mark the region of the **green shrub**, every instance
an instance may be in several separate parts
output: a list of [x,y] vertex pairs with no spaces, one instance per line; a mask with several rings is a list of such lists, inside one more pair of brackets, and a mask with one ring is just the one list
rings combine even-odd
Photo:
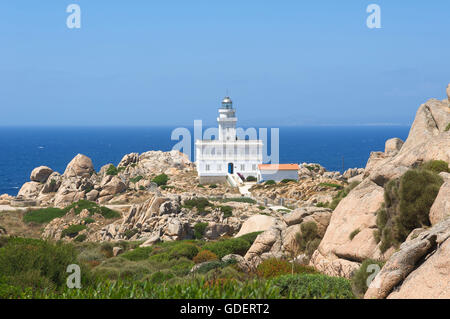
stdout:
[[256,273],[258,277],[265,278],[270,278],[277,277],[283,275],[294,273],[300,274],[301,273],[318,273],[315,269],[311,267],[297,264],[296,263],[292,264],[286,260],[279,259],[275,258],[270,258],[265,260],[256,267]]
[[207,227],[208,225],[208,223],[198,223],[194,225],[194,236],[196,239],[200,239],[203,238],[204,235]]
[[329,208],[331,208],[333,210],[337,207],[341,200],[347,196],[350,192],[352,190],[357,186],[359,185],[359,182],[352,182],[352,183],[348,185],[348,186],[341,190],[339,192],[333,199],[331,203],[329,204]]
[[209,185],[209,188],[214,189],[218,187],[216,184],[213,184]]
[[140,185],[139,188],[139,190],[144,191],[147,189],[142,185]]
[[257,209],[261,210],[265,210],[266,208],[266,207],[261,205],[257,207],[259,208]]
[[316,205],[316,207],[321,207],[325,208],[329,207],[330,203],[329,202],[323,203],[325,202],[318,202]]
[[284,184],[292,182],[298,182],[294,179],[282,179],[280,183]]
[[249,182],[256,182],[257,180],[258,179],[254,176],[249,175],[248,177],[247,175],[246,181]]
[[120,213],[103,206],[100,206],[94,202],[89,201],[85,200],[80,200],[68,206],[63,209],[64,212],[67,213],[72,209],[74,209],[75,214],[77,215],[81,213],[84,209],[88,210],[91,215],[96,214],[96,213],[102,215],[104,218],[109,219],[117,218],[121,217]]
[[373,268],[368,270],[369,265],[374,265],[380,269],[383,267],[384,263],[380,261],[369,259],[365,259],[362,263],[360,267],[353,275],[351,281],[353,290],[355,294],[360,297],[363,297],[368,288],[367,281],[368,277],[373,274],[374,270]]
[[208,261],[218,260],[218,259],[217,255],[212,252],[208,250],[201,250],[193,259],[194,263],[197,264],[199,264]]
[[247,251],[251,245],[248,241],[242,238],[233,238],[229,239],[225,239],[205,244],[203,248],[212,252],[216,254],[220,259],[229,254],[236,254],[244,256]]
[[130,229],[124,232],[124,235],[126,239],[130,239],[131,238],[136,234],[140,231],[139,230],[135,228],[131,229]]
[[132,183],[136,183],[143,179],[144,179],[144,177],[140,175],[133,178],[131,178],[128,180]]
[[251,246],[256,239],[258,235],[259,235],[263,232],[261,231],[257,232],[254,232],[243,235],[237,238],[244,240]]
[[384,206],[377,212],[377,228],[376,239],[381,240],[380,249],[383,253],[392,246],[396,247],[405,240],[411,231],[416,228],[425,227],[430,226],[429,215],[429,211],[436,197],[443,182],[442,178],[437,174],[429,170],[421,169],[413,169],[406,172],[401,178],[390,181],[385,186],[384,198],[385,200]]
[[277,183],[273,180],[268,180],[263,184],[268,185],[274,185]]
[[232,216],[233,208],[230,206],[221,206],[220,209],[223,214],[224,219],[225,218],[228,218]]
[[222,202],[239,202],[243,203],[256,204],[256,201],[254,199],[246,197],[238,197],[234,198],[227,198],[222,200]]
[[85,224],[90,224],[95,222],[96,221],[92,218],[89,217],[85,218],[83,220]]
[[333,188],[337,190],[343,189],[343,186],[338,184],[330,183],[320,183],[319,186],[331,188]]
[[358,229],[356,229],[352,232],[351,232],[349,236],[350,240],[354,240],[353,239],[360,231],[359,227]]
[[131,261],[138,261],[147,259],[152,251],[152,247],[139,247],[121,254],[121,257]]
[[345,299],[354,298],[350,281],[344,278],[336,277],[331,277],[320,274],[301,274],[299,275],[287,275],[279,277],[273,280],[272,284],[280,289],[281,296],[286,298],[307,299],[314,299],[318,298],[325,299]]
[[87,228],[85,225],[75,224],[73,225],[71,225],[67,228],[62,231],[61,236],[62,237],[67,237],[65,236],[72,238],[76,237],[81,231]]
[[446,132],[450,131],[450,124],[449,122],[444,131]]
[[79,242],[83,242],[87,239],[87,235],[85,234],[80,234],[82,235],[78,235],[74,240],[74,241]]
[[174,259],[184,257],[192,260],[198,253],[199,252],[198,248],[194,245],[189,243],[183,242],[182,242],[173,246],[169,251],[169,255],[171,259]]
[[58,208],[53,208],[49,207],[51,208],[46,208],[42,209],[29,211],[24,215],[23,220],[26,223],[32,223],[41,224],[48,223],[54,219],[59,218],[65,215],[66,211],[63,210]]
[[169,177],[165,174],[160,174],[152,179],[152,182],[156,183],[159,186],[166,185],[169,179]]
[[176,276],[171,272],[169,271],[158,271],[150,275],[150,276],[148,280],[152,283],[159,284],[166,282]]
[[[68,274],[66,271],[69,264],[78,264],[76,251],[73,245],[61,242],[53,243],[35,239],[17,238],[9,238],[4,246],[0,250],[0,298],[3,298],[2,284],[25,288],[29,288],[33,291],[46,289],[49,291],[65,286]],[[84,265],[79,265],[82,269],[82,286],[94,280],[87,268],[86,270]]]
[[198,212],[202,212],[205,211],[206,207],[211,207],[214,205],[205,198],[193,198],[195,199],[185,200],[184,203],[183,207],[190,209],[196,208]]
[[449,173],[450,172],[449,165],[447,162],[440,160],[434,160],[426,162],[421,166],[422,169],[429,170],[435,173],[445,172]]
[[119,172],[119,170],[112,164],[110,164],[106,171],[106,175],[114,176],[118,174]]

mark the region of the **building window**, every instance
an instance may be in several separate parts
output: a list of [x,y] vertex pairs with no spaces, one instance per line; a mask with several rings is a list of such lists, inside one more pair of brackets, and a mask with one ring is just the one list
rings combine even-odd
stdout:
[[211,170],[210,169],[210,165],[208,164],[206,164],[205,169],[207,171]]
[[257,167],[256,169],[256,164],[252,164],[252,170],[255,171],[256,171]]
[[221,165],[219,165],[221,164],[217,165],[217,169],[218,171],[222,171]]
[[240,167],[241,167],[241,171],[245,171],[245,164],[241,164]]

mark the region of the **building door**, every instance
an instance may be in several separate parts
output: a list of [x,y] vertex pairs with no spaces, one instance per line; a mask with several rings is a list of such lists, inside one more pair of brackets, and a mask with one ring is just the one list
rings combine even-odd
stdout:
[[233,163],[229,163],[228,166],[228,173],[233,174],[234,172],[234,167]]

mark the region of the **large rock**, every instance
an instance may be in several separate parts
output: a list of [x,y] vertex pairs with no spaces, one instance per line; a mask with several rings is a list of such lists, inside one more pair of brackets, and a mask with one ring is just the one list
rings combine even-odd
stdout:
[[385,144],[385,154],[389,156],[392,156],[397,154],[401,149],[404,143],[401,139],[397,138],[392,138],[388,140],[387,140]]
[[35,199],[44,186],[44,185],[38,182],[31,181],[33,182],[28,182],[24,184],[21,188],[18,193],[18,197],[22,197],[30,199]]
[[109,176],[107,175],[102,181],[101,185],[102,189],[99,195],[101,197],[115,195],[123,192],[127,189],[127,185],[118,177],[116,176]]
[[131,164],[136,164],[139,160],[139,154],[137,153],[129,153],[131,154],[126,154],[122,159],[118,165],[118,167],[125,167]]
[[[374,230],[376,227],[376,213],[384,201],[384,189],[369,180],[365,180],[355,188],[341,201],[332,214],[329,226],[318,249],[323,256],[335,261],[338,258],[350,260],[354,262],[361,262],[365,259],[370,258],[376,258],[380,257],[380,253],[373,235]],[[358,230],[358,234],[350,239],[350,234]]]
[[450,268],[450,219],[446,219],[429,230],[421,232],[416,238],[405,242],[401,245],[399,250],[391,256],[382,269],[371,283],[364,297],[367,299],[379,299],[388,297],[393,298],[450,298],[450,288],[449,284]]
[[31,172],[30,179],[32,181],[41,183],[45,183],[50,175],[53,173],[53,170],[50,168],[46,166],[41,166],[36,168]]
[[79,154],[73,158],[66,168],[65,172],[63,173],[64,177],[90,177],[94,171],[93,163],[92,162],[90,158],[84,155],[80,154]]
[[53,172],[47,179],[41,192],[42,194],[46,194],[50,193],[57,192],[62,183],[62,178],[60,174],[56,172]]
[[237,235],[234,237],[239,237],[249,233],[264,231],[276,225],[277,223],[277,219],[273,217],[265,215],[256,215],[251,217],[246,221],[245,221]]
[[429,216],[432,226],[450,217],[450,174],[442,172],[440,175],[444,179],[444,183],[441,187],[437,196],[430,210]]

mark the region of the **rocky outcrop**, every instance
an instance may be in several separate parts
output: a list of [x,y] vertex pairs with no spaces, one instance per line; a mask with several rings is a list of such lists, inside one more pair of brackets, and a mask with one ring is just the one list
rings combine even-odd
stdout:
[[258,236],[244,257],[253,267],[257,267],[263,260],[270,258],[278,258],[289,257],[296,252],[298,244],[296,241],[296,234],[302,234],[301,224],[309,222],[316,223],[318,230],[318,235],[322,237],[328,225],[332,213],[329,209],[314,207],[306,207],[297,209],[277,220],[274,226],[271,227]]
[[[318,249],[314,254],[310,264],[329,275],[349,277],[351,275],[351,271],[359,267],[359,263],[368,258],[380,258],[381,254],[377,246],[373,233],[376,228],[376,213],[384,201],[384,189],[369,180],[364,180],[341,201],[332,214],[329,225]],[[350,236],[353,232],[358,232],[354,237]],[[333,266],[329,270],[328,266]]]
[[249,233],[264,231],[276,225],[277,224],[277,220],[275,217],[263,215],[255,215],[246,220],[242,226],[236,237],[239,237]]
[[18,197],[21,197],[29,199],[36,199],[43,187],[42,183],[31,181],[33,182],[28,182],[24,184],[21,188],[18,193]]
[[31,172],[30,179],[32,181],[41,183],[45,183],[49,177],[53,172],[54,171],[50,168],[46,166],[41,166],[36,168]]
[[[384,200],[383,195],[384,191],[383,187],[388,181],[401,176],[409,169],[429,160],[442,160],[450,162],[450,132],[446,132],[445,128],[450,122],[450,109],[447,103],[433,99],[431,99],[419,108],[407,139],[404,144],[400,139],[390,139],[386,143],[384,152],[372,152],[366,166],[362,182],[347,195],[339,204],[334,211],[329,226],[319,247],[314,253],[310,264],[328,275],[350,277],[353,271],[357,269],[362,261],[368,258],[385,260],[391,256],[393,248],[382,254],[374,238],[374,232],[377,228],[376,223],[376,215]],[[445,218],[448,201],[448,192],[447,187],[442,187],[440,195],[436,201],[430,217],[435,223]]]
[[450,298],[450,219],[446,219],[429,230],[423,231],[415,238],[404,242],[400,247],[399,251],[393,254],[372,282],[369,287],[365,295],[365,299],[396,298]]
[[444,179],[444,183],[441,187],[437,196],[430,210],[429,218],[432,225],[434,225],[450,217],[450,174],[442,172],[442,173],[438,174]]
[[93,164],[90,158],[84,155],[80,154],[77,154],[68,165],[64,173],[64,177],[89,177],[94,173],[94,169]]

